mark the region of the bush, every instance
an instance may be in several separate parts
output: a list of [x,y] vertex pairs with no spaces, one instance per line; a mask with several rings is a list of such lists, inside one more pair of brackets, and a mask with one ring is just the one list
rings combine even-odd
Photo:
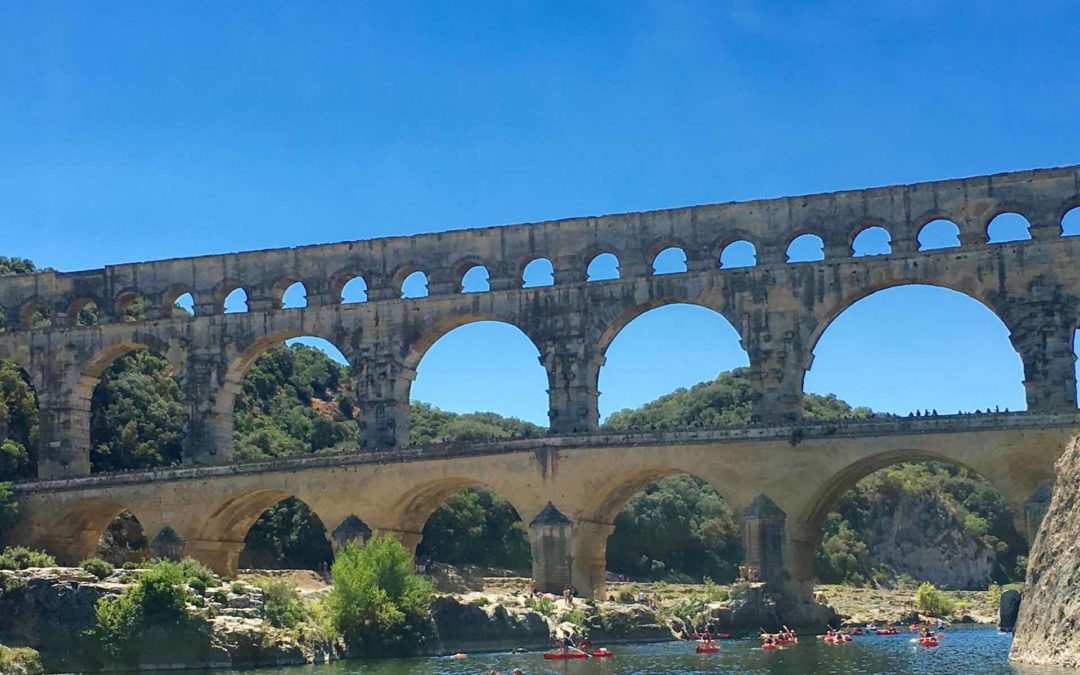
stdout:
[[155,564],[152,568],[140,575],[136,584],[126,589],[120,596],[113,598],[101,598],[96,605],[96,626],[87,633],[108,656],[129,662],[134,656],[143,628],[153,624],[162,625],[184,623],[187,618],[185,608],[188,597],[180,565],[176,563],[165,564]]
[[430,583],[414,574],[412,558],[399,541],[388,536],[374,536],[362,549],[350,542],[338,555],[331,569],[331,590],[326,599],[326,609],[336,629],[348,643],[351,653],[367,655],[401,655],[411,653],[426,636],[430,628],[429,605],[433,591]]
[[188,585],[191,590],[201,596],[204,595],[207,589],[207,584],[205,580],[201,578],[194,578],[189,581]]
[[554,613],[556,608],[554,600],[544,597],[528,597],[525,602],[526,607],[546,617],[551,617]]
[[0,569],[13,570],[21,570],[33,567],[51,567],[57,563],[51,555],[41,551],[36,551],[22,547],[7,547],[0,554]]
[[927,582],[925,582],[920,585],[915,594],[915,605],[918,610],[923,613],[932,616],[948,616],[954,611],[954,603],[950,597],[937,589],[934,585]]
[[299,593],[294,585],[282,580],[274,579],[261,579],[255,583],[263,592],[263,619],[273,626],[280,628],[293,628],[303,620],[305,615],[303,602]]
[[617,596],[617,600],[621,603],[632,603],[636,600],[634,594],[630,591],[625,589],[620,591]]
[[0,673],[23,673],[27,675],[36,675],[44,672],[39,652],[29,648],[10,648],[0,644]]
[[991,583],[988,588],[986,596],[986,600],[991,606],[996,607],[1000,604],[1000,600],[1003,589],[998,583]]
[[246,593],[247,589],[246,585],[242,582],[236,581],[231,584],[230,589],[232,593],[238,595],[242,595]]
[[489,598],[485,596],[480,596],[472,599],[469,603],[475,606],[480,607],[487,606],[491,602]]
[[28,582],[24,579],[13,576],[9,577],[5,575],[0,575],[0,597],[5,595],[13,597],[25,591],[28,587]]
[[19,512],[19,508],[14,495],[11,489],[12,484],[9,482],[0,482],[0,542],[18,519]]
[[113,565],[99,558],[90,558],[79,564],[81,568],[101,581],[111,575],[114,571]]
[[132,561],[127,561],[122,564],[122,569],[127,570],[134,570],[139,568],[139,566],[136,562]]

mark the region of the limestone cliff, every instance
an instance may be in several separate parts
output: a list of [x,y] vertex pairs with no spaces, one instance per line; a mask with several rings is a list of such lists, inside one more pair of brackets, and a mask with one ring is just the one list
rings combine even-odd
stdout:
[[1030,555],[1026,582],[1010,658],[1018,662],[1080,668],[1080,528],[1080,436],[1073,440],[1057,463],[1055,485],[1049,509],[1035,539]]
[[893,510],[880,512],[867,533],[869,553],[874,564],[884,564],[898,573],[905,573],[916,579],[930,582],[942,588],[975,590],[987,589],[995,560],[995,551],[980,537],[965,529],[955,508],[938,494],[927,492],[904,496],[898,499]]

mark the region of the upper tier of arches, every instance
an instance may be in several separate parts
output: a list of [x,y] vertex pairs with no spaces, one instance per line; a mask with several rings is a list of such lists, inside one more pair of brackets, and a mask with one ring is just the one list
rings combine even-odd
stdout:
[[[831,194],[727,204],[386,239],[112,266],[99,270],[59,274],[52,271],[0,279],[0,301],[6,330],[26,330],[75,325],[82,306],[96,305],[99,323],[176,318],[177,298],[190,294],[190,309],[196,316],[235,311],[274,311],[342,303],[345,284],[360,277],[364,299],[373,301],[526,288],[547,283],[527,280],[522,271],[539,258],[550,262],[552,284],[561,285],[603,280],[733,269],[749,265],[785,264],[790,242],[807,233],[819,237],[825,262],[867,255],[906,256],[942,248],[968,248],[1074,234],[1080,195],[1080,166],[1057,169]],[[402,287],[407,278],[418,273],[424,278],[420,292]],[[588,269],[601,254],[606,258],[607,272],[593,276]],[[231,307],[226,298],[239,289],[247,298]],[[745,260],[732,261],[736,241],[746,250]],[[944,242],[934,233],[944,220],[950,239]]]

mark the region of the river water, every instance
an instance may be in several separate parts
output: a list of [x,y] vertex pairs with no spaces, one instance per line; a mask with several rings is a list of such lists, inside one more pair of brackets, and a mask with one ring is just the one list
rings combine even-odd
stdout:
[[828,645],[810,637],[803,638],[800,644],[781,651],[766,652],[759,649],[757,640],[721,641],[722,650],[719,654],[697,655],[693,643],[679,642],[612,646],[615,656],[604,660],[546,662],[539,653],[470,655],[467,659],[429,658],[368,661],[343,661],[321,666],[271,668],[257,671],[259,675],[442,675],[487,674],[493,669],[504,675],[509,675],[514,668],[522,668],[526,674],[593,675],[744,673],[783,675],[818,673],[863,675],[888,673],[1001,675],[1005,674],[1044,675],[1069,672],[1050,669],[1011,667],[1007,660],[1011,636],[989,628],[951,630],[938,648],[923,648],[910,642],[911,635],[855,637],[853,642],[841,645]]

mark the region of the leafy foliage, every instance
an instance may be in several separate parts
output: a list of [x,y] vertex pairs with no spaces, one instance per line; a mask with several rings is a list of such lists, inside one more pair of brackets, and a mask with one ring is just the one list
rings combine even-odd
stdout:
[[33,475],[37,462],[37,449],[39,420],[36,396],[22,370],[9,361],[0,360],[0,481],[27,478]]
[[279,628],[293,628],[305,619],[304,604],[298,591],[294,585],[286,581],[278,579],[260,579],[255,583],[263,592],[263,618],[272,625]]
[[99,558],[91,558],[81,562],[80,567],[84,570],[100,580],[106,578],[112,574],[114,570],[114,566],[110,563]]
[[19,515],[19,508],[14,494],[11,489],[11,483],[5,482],[0,482],[0,542],[2,542],[7,533],[17,520]]
[[874,473],[860,481],[840,498],[824,525],[822,542],[815,564],[816,577],[827,583],[861,582],[875,577],[875,562],[867,543],[872,537],[873,526],[895,513],[903,500],[922,495],[935,495],[947,505],[937,522],[925,524],[929,528],[956,528],[981,539],[997,553],[992,578],[1002,584],[1016,578],[1016,560],[1026,549],[1026,543],[1016,531],[1005,500],[991,485],[978,475],[962,467],[935,462],[897,464]]
[[954,611],[954,604],[951,598],[937,589],[933,584],[924,582],[920,585],[915,594],[914,599],[916,607],[920,612],[932,616],[948,616]]
[[[610,429],[677,429],[747,424],[752,420],[751,412],[755,398],[748,372],[744,367],[719,374],[714,380],[697,384],[689,388],[681,388],[634,409],[622,410],[610,415],[604,426]],[[824,396],[808,393],[804,398],[804,415],[811,419],[831,419],[841,417],[864,418],[871,414],[870,408],[861,407],[854,408],[833,395]]]
[[417,550],[417,556],[429,557],[450,564],[468,563],[524,571],[530,570],[531,554],[527,532],[511,504],[483,486],[461,490],[447,498],[428,520],[423,531],[423,536]]
[[94,391],[91,402],[91,464],[94,471],[113,471],[179,464],[182,454],[184,409],[182,394],[166,360],[143,350],[121,356],[106,370]]
[[266,510],[249,530],[245,539],[245,547],[241,554],[240,566],[246,568],[271,569],[307,569],[318,570],[322,564],[329,564],[332,558],[332,551],[322,523],[306,504],[296,498],[289,498],[278,503]]
[[32,260],[25,258],[0,256],[0,276],[23,274],[30,274],[38,271],[35,264]]
[[187,623],[185,607],[190,594],[185,585],[186,579],[183,566],[178,563],[166,563],[162,562],[141,573],[136,583],[116,598],[102,597],[96,605],[96,625],[87,634],[109,657],[125,662],[132,661],[137,650],[144,628],[154,625],[174,626]]
[[410,653],[428,636],[430,629],[428,609],[433,590],[429,583],[413,573],[411,557],[400,542],[388,536],[376,535],[361,549],[351,543],[339,552],[331,569],[332,587],[326,599],[326,608],[336,629],[344,638],[353,654],[374,655],[402,655]]
[[332,360],[323,351],[301,344],[271,349],[257,360],[245,375],[235,405],[236,454],[239,459],[262,459],[356,448],[357,427],[353,419],[354,407],[349,389],[350,377],[347,369]]
[[660,580],[675,575],[688,575],[699,579],[706,576],[725,582],[735,578],[742,555],[741,535],[733,511],[715,490],[696,477],[679,475],[666,478],[649,486],[632,498],[615,520],[615,530],[608,541],[608,565],[611,570],[623,574]]
[[0,554],[0,569],[11,570],[21,570],[31,568],[56,566],[56,562],[54,557],[42,551],[37,551],[18,546],[5,548]]

